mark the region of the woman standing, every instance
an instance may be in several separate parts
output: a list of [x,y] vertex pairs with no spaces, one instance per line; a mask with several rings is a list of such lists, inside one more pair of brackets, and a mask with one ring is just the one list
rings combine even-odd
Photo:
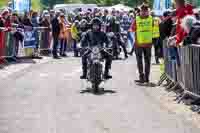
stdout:
[[60,42],[60,56],[66,57],[67,56],[65,52],[66,52],[67,46],[67,31],[68,33],[67,29],[66,22],[64,14],[61,14],[59,21],[60,25],[60,32],[59,36]]
[[71,32],[73,41],[74,42],[73,46],[74,54],[75,57],[78,57],[77,43],[80,38],[79,36],[78,25],[79,27],[79,22],[77,19],[73,24],[71,28]]

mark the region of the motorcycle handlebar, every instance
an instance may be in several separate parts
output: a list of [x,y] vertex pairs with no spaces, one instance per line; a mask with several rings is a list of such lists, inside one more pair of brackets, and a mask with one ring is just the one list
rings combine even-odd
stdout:
[[[82,49],[85,49],[83,50],[87,52],[83,52],[85,53],[81,56],[83,57],[87,55],[92,52],[92,49],[89,47],[87,47]],[[108,50],[112,50],[112,48],[107,48],[103,47],[100,51],[100,52],[103,51],[110,55],[111,56],[113,55],[109,52],[108,51]]]

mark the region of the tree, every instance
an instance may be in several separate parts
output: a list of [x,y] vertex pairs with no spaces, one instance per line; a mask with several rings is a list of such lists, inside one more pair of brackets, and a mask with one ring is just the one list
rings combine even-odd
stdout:
[[124,4],[131,7],[134,7],[143,3],[144,2],[149,3],[151,6],[153,2],[153,0],[40,0],[42,4],[43,5],[44,5],[48,6],[53,7],[53,5],[57,4],[70,3],[79,3],[92,4],[96,4],[100,6],[110,6],[118,4]]

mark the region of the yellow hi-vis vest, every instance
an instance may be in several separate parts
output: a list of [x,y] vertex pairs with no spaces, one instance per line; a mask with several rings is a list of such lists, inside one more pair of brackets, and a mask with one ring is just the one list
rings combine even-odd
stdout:
[[160,21],[159,23],[159,18],[154,18],[153,23],[153,38],[159,38],[160,36],[159,25]]
[[153,20],[152,16],[147,17],[149,18],[142,19],[141,17],[137,16],[136,19],[136,28],[137,44],[139,46],[141,46],[145,44],[151,44],[153,39]]

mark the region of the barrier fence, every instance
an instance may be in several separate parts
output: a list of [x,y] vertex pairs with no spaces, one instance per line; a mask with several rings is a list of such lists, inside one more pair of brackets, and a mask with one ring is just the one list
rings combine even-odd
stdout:
[[163,44],[164,58],[165,73],[169,79],[170,79],[174,82],[179,84],[185,91],[190,93],[194,95],[199,97],[200,95],[200,46],[196,45],[191,45],[183,47],[176,48],[170,47],[168,47],[167,43],[167,39],[165,39]]
[[[18,54],[19,42],[20,42],[15,35],[16,32],[20,32],[23,36],[25,41],[21,42],[22,47],[24,50],[28,49],[32,49],[36,48],[36,46],[39,40],[36,36],[40,34],[35,34],[43,31],[47,28],[45,27],[34,27],[36,28],[30,27],[25,27],[24,29],[20,28],[14,28],[15,27],[11,28],[11,30],[6,29],[8,28],[0,28],[0,58],[2,63],[6,60],[13,59],[17,56],[19,56]],[[50,46],[49,42],[48,41],[44,43],[47,45]],[[45,34],[49,34],[49,32]],[[28,56],[30,55],[26,55],[24,56]]]
[[[46,27],[31,27],[25,26],[22,28],[18,28],[17,29],[18,25],[14,25],[11,29],[11,30],[6,29],[8,28],[0,27],[0,64],[2,64],[6,62],[8,62],[9,59],[15,59],[16,56],[32,56],[33,52],[34,54],[34,50],[38,45],[39,52],[43,55],[49,55],[50,52],[51,54],[53,42],[53,38],[50,29]],[[73,46],[71,46],[72,41],[71,36],[71,32],[70,34],[71,29],[69,27],[68,29],[69,34],[68,32],[67,48],[69,49]],[[19,39],[18,41],[14,35],[18,29],[23,36],[23,42],[20,42]],[[17,52],[19,51],[23,51],[24,54],[22,55],[19,53]],[[19,45],[20,45],[22,46],[20,47]],[[18,48],[20,48],[22,49],[18,49]]]

